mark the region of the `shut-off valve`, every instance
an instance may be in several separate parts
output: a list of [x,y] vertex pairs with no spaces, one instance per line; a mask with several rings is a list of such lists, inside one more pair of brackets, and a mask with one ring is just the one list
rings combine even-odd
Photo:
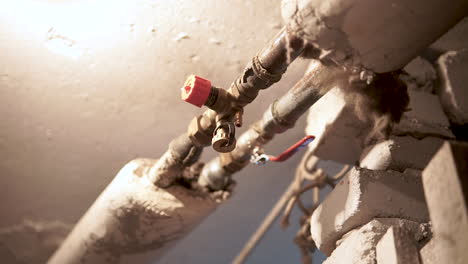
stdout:
[[250,162],[253,163],[257,165],[263,165],[269,161],[277,162],[281,162],[285,161],[295,154],[296,152],[305,147],[315,139],[315,136],[309,135],[307,135],[287,149],[284,152],[277,156],[268,155],[264,153],[263,148],[256,147],[253,151]]
[[233,106],[230,95],[223,89],[212,86],[210,81],[195,75],[190,75],[185,82],[181,90],[181,97],[184,101],[192,104],[198,107],[205,105],[217,113],[216,118],[216,125],[212,137],[212,145],[215,150],[219,152],[224,153],[234,150],[236,145],[235,130],[235,126],[239,127],[242,126],[242,109],[238,109]]

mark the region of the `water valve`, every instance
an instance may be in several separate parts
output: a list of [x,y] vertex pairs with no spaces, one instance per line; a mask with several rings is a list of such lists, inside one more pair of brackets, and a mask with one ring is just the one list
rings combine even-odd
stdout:
[[221,120],[222,121],[218,121],[216,128],[213,135],[212,141],[212,145],[215,150],[222,153],[230,152],[230,151],[234,150],[235,146],[236,146],[235,131],[234,123],[232,122],[225,121]]
[[235,126],[242,127],[242,109],[232,106],[232,96],[225,90],[212,86],[210,81],[195,75],[190,75],[185,82],[183,87],[181,89],[181,97],[184,101],[199,107],[204,105],[215,111],[217,115],[216,119],[218,120],[212,136],[212,145],[215,150],[219,152],[224,153],[232,151],[236,147],[235,130]]
[[315,136],[309,135],[303,138],[290,147],[278,156],[273,156],[265,154],[262,148],[256,147],[254,149],[251,156],[251,163],[253,163],[257,165],[262,165],[269,161],[278,162],[282,162],[288,159],[297,152],[297,151],[306,146],[310,143],[315,139]]
[[198,76],[194,75],[190,75],[185,82],[183,88],[181,88],[181,96],[184,101],[192,104],[198,107],[204,105],[208,98],[211,90],[211,82]]

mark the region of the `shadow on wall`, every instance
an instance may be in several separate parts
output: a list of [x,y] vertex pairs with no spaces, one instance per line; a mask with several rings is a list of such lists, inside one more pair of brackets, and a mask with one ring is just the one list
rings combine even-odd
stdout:
[[0,229],[0,254],[2,263],[13,264],[44,264],[72,229],[72,226],[61,222],[44,222],[25,220],[23,223],[15,225],[11,227]]
[[[1,242],[9,250],[2,250],[8,257],[14,255],[24,263],[45,257],[34,257],[29,245],[37,242],[33,236],[27,236],[22,232],[11,233],[23,219],[41,219],[40,223],[60,222],[75,223],[124,164],[136,157],[158,157],[167,147],[167,143],[175,136],[185,131],[190,119],[200,111],[179,101],[179,89],[186,76],[193,73],[211,80],[217,86],[226,88],[240,72],[255,53],[281,28],[279,3],[275,0],[243,1],[194,0],[156,1],[149,0],[79,1],[18,0],[14,1],[2,1],[0,12],[0,99],[0,167],[3,175],[0,179],[0,229],[6,230],[10,244]],[[236,191],[239,199],[230,201],[228,219],[217,214],[211,222],[222,223],[230,220],[231,230],[243,230],[248,237],[250,230],[244,230],[243,222],[255,226],[264,211],[256,210],[245,212],[245,204],[266,210],[275,199],[295,164],[290,162],[279,170],[248,170],[243,178],[243,190]],[[302,76],[305,62],[296,62],[282,79],[281,84],[262,92],[258,101],[245,109],[245,127],[258,118],[272,101],[289,88]],[[275,142],[284,144],[276,152],[303,136],[299,129],[283,137],[278,137]],[[224,227],[216,233],[202,232],[189,249],[196,248],[200,236],[211,244],[218,240]],[[228,259],[239,250],[225,242],[227,250],[221,253]],[[234,244],[242,244],[245,238],[235,232],[228,235]],[[283,252],[284,257],[295,258],[296,250],[288,239],[291,250]],[[262,193],[262,199],[255,199],[248,192]],[[23,261],[17,254],[22,254],[30,260]],[[196,256],[204,253],[194,250]]]

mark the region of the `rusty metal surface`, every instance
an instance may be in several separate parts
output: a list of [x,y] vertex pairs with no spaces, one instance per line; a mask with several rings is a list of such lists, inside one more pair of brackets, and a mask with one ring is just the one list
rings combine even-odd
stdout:
[[240,170],[246,166],[255,148],[261,148],[271,140],[272,140],[275,134],[284,132],[293,127],[298,118],[307,111],[310,106],[320,98],[317,87],[332,86],[346,79],[346,74],[341,68],[333,66],[327,66],[317,61],[318,65],[315,70],[305,75],[294,87],[278,100],[271,104],[268,110],[264,113],[263,118],[252,125],[250,129],[243,133],[239,138],[237,147],[232,152],[224,154],[219,158],[210,161],[208,166],[202,170],[199,181],[200,185],[213,189],[223,188],[222,183],[228,183],[229,179],[219,179],[222,178],[230,178],[232,174]]

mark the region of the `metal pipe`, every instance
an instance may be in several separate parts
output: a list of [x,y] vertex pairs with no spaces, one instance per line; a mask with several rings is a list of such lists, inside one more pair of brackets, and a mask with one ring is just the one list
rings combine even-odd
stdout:
[[220,154],[220,156],[208,162],[202,170],[199,180],[199,184],[214,190],[223,189],[230,180],[231,175],[245,167],[249,162],[253,150],[257,147],[261,147],[273,139],[274,135],[278,133],[282,133],[294,126],[299,117],[307,111],[321,96],[317,90],[326,90],[325,87],[332,87],[342,81],[347,81],[348,74],[341,68],[333,65],[325,65],[318,61],[316,61],[315,67],[307,74],[291,89],[283,96],[279,100],[275,101],[263,115],[262,119],[253,124],[250,128],[239,137],[237,146],[233,152]]
[[198,161],[203,149],[201,146],[194,145],[186,133],[184,133],[170,142],[167,150],[151,169],[149,173],[150,181],[155,182],[156,180],[158,187],[166,187],[171,185],[174,180],[184,168],[189,166]]
[[[272,41],[256,56],[252,60],[247,66],[241,76],[234,81],[223,97],[225,102],[213,102],[214,105],[222,103],[226,103],[229,107],[223,107],[224,111],[219,113],[212,110],[207,110],[201,115],[193,119],[188,128],[187,135],[183,135],[172,141],[167,150],[151,170],[149,174],[150,180],[159,187],[166,187],[171,185],[187,164],[186,160],[194,161],[199,156],[192,153],[200,153],[203,147],[210,145],[215,131],[218,131],[217,124],[219,120],[234,118],[242,110],[244,106],[252,102],[257,96],[260,90],[265,89],[281,79],[282,74],[285,72],[290,63],[301,54],[305,46],[304,42],[285,26]],[[194,159],[188,158],[191,153]],[[224,130],[219,133],[226,134]],[[217,135],[222,141],[223,137]]]
[[152,262],[173,246],[177,240],[189,233],[192,229],[216,208],[217,203],[211,198],[209,194],[187,189],[179,185],[174,185],[168,188],[159,188],[153,185],[147,177],[149,169],[153,166],[156,161],[147,159],[137,159],[125,165],[77,224],[48,262],[48,264],[83,264],[148,263]]
[[[188,189],[178,184],[173,183],[183,170],[197,161],[204,147],[210,144],[220,114],[239,113],[240,109],[255,99],[260,89],[265,89],[279,80],[289,64],[302,52],[304,43],[284,29],[248,66],[244,72],[225,93],[231,102],[230,108],[222,113],[208,110],[200,116],[193,119],[189,126],[188,131],[171,141],[167,150],[159,160],[135,160],[126,165],[103,192],[75,227],[49,261],[49,264],[68,264],[143,263],[154,260],[168,249],[179,239],[188,233],[205,217],[215,209],[216,203],[209,193]],[[237,121],[241,121],[238,115]]]
[[[235,80],[227,91],[230,106],[222,114],[209,110],[192,120],[186,133],[173,140],[168,149],[157,162],[144,160],[134,161],[123,168],[80,221],[48,263],[119,263],[128,257],[127,262],[136,263],[145,258],[153,260],[188,232],[217,206],[207,194],[193,191],[172,183],[181,173],[183,169],[196,161],[203,147],[210,145],[217,121],[235,114],[256,98],[261,89],[265,89],[281,79],[289,64],[303,52],[305,44],[302,38],[288,28],[284,28],[279,34],[259,55],[255,56],[239,78]],[[416,16],[410,20],[412,26],[418,26],[416,35],[413,28],[406,25],[408,20],[397,21],[397,28],[391,23],[378,23],[372,19],[363,19],[360,15],[374,16],[379,12],[368,12],[371,1],[347,1],[354,4],[360,3],[360,8],[343,8],[344,11],[354,11],[347,16],[343,13],[329,21],[342,21],[341,18],[352,19],[347,21],[363,23],[342,23],[348,26],[376,26],[366,34],[327,27],[320,21],[320,30],[308,31],[321,33],[310,40],[316,39],[317,48],[327,50],[324,45],[339,45],[329,47],[333,52],[329,58],[339,62],[354,62],[353,57],[366,68],[379,72],[396,69],[416,55],[417,51],[428,44],[466,14],[467,4],[461,0],[457,0],[457,4],[446,5],[443,0],[430,0],[442,7],[450,7],[451,12],[439,12],[447,9],[419,3],[419,6],[432,6],[439,20],[430,16],[420,19]],[[346,74],[338,67],[320,65],[317,69],[300,82],[282,98],[273,104],[260,120],[239,138],[237,147],[233,152],[221,155],[207,164],[203,169],[199,183],[212,189],[222,189],[232,174],[246,166],[254,148],[268,143],[276,133],[281,133],[294,126],[297,119],[319,96],[312,87],[331,86],[338,80],[346,79]],[[324,10],[334,11],[330,4],[339,0],[322,2]],[[384,28],[386,33],[385,38],[376,38],[375,32],[383,32]],[[394,15],[391,21],[398,20],[402,16]],[[381,21],[389,16],[375,16]],[[437,30],[429,32],[423,30],[432,27]],[[368,45],[370,39],[380,41]],[[402,0],[397,2],[402,6],[406,5]],[[338,36],[337,42],[329,36]],[[461,11],[454,15],[458,7]],[[364,56],[359,58],[356,54]]]
[[259,60],[262,66],[267,69],[270,74],[281,74],[285,72],[289,64],[296,58],[301,54],[304,48],[304,40],[296,36],[288,27],[284,27],[277,35],[274,39],[259,55]]

